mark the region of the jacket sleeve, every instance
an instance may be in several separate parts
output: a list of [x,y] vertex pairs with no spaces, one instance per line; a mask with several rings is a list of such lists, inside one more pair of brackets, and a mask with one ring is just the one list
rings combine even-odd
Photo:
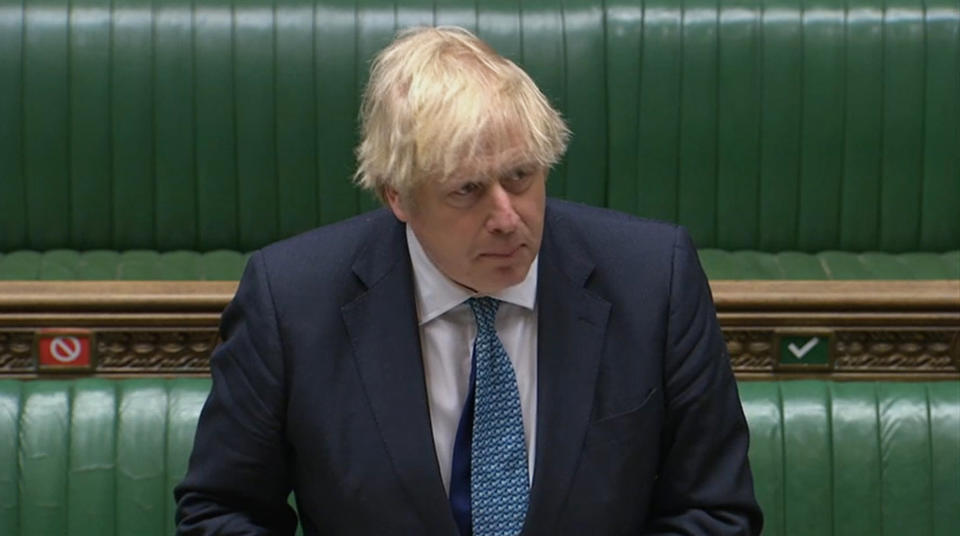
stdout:
[[717,535],[759,535],[762,525],[762,515],[754,495],[753,484],[747,456],[749,436],[724,340],[719,327],[709,287],[690,238],[682,228],[678,228],[673,253],[666,349],[664,367],[665,415],[659,472],[654,491],[651,513],[645,532],[650,534]]
[[222,343],[211,357],[212,389],[201,413],[186,477],[175,489],[177,533],[187,535],[224,534],[292,534],[296,526],[296,516],[286,502],[291,489],[290,466],[284,432],[285,404],[283,353],[279,335],[278,320],[262,255],[258,252],[251,257],[234,298],[224,312],[221,322]]

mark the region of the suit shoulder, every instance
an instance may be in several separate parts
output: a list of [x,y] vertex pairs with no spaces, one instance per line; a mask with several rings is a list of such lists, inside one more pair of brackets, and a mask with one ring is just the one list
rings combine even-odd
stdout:
[[[389,211],[381,209],[363,214],[332,224],[320,227],[268,245],[257,252],[271,288],[278,300],[298,301],[309,295],[316,299],[324,297],[342,304],[358,283],[354,268],[358,260],[366,256],[371,248],[376,249],[378,243],[382,250],[385,244],[403,239],[403,227]],[[391,252],[401,246],[391,245]]]
[[587,246],[601,247],[606,251],[623,249],[627,250],[671,248],[687,234],[685,229],[678,224],[640,217],[610,209],[595,207],[568,201],[550,200],[548,207],[550,225],[554,225],[563,237],[583,242]]
[[346,259],[355,257],[369,242],[369,238],[383,232],[392,225],[397,225],[393,215],[385,209],[379,209],[351,217],[342,221],[315,228],[268,245],[261,249],[261,253],[268,263],[286,266],[293,264],[305,264],[319,268],[332,262],[340,264]]

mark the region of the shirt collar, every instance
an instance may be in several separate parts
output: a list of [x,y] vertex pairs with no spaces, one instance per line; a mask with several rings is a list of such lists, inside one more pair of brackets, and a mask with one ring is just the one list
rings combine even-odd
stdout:
[[[428,257],[419,241],[408,224],[406,225],[406,235],[414,276],[415,296],[420,326],[442,315],[470,298],[482,295],[471,291],[455,283],[442,273]],[[539,253],[533,261],[525,279],[517,284],[503,289],[489,296],[533,311],[535,304]]]

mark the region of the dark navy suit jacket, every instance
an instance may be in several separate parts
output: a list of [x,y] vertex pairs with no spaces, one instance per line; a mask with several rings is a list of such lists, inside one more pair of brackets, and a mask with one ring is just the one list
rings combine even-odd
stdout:
[[[179,530],[185,534],[286,534],[296,525],[286,497],[294,489],[305,534],[386,535],[457,535],[434,450],[421,357],[411,269],[403,225],[382,209],[266,247],[252,256],[236,295],[222,317],[222,343],[212,357],[213,388],[201,414],[187,476],[177,489]],[[547,205],[538,276],[538,401],[536,458],[525,535],[690,534],[759,534],[761,521],[747,460],[748,433],[707,283],[690,240],[681,227],[550,199]]]

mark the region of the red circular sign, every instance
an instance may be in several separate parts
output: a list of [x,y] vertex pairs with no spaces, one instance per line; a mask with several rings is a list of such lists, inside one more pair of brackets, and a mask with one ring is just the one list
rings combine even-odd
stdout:
[[53,339],[50,344],[50,355],[59,362],[64,363],[71,363],[79,358],[82,352],[82,346],[80,341],[77,337],[71,336],[60,336]]

